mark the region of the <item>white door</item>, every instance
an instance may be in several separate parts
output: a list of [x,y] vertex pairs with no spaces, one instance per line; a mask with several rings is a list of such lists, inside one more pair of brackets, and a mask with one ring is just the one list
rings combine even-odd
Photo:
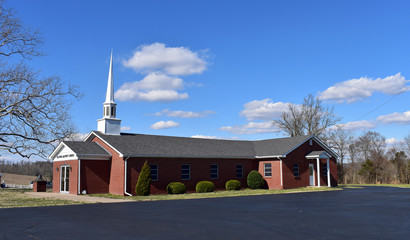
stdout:
[[69,166],[61,166],[60,179],[60,192],[63,193],[69,193]]
[[315,186],[314,170],[314,164],[309,164],[309,185],[311,186]]

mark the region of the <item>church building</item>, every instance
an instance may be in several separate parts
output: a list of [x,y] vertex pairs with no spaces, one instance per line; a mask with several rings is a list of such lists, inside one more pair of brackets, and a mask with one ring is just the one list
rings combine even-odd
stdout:
[[49,157],[53,162],[53,192],[74,194],[95,193],[110,193],[118,195],[135,195],[135,188],[140,171],[145,161],[151,166],[151,194],[166,193],[166,186],[171,182],[181,182],[185,184],[188,191],[194,191],[196,183],[203,180],[213,181],[217,189],[224,189],[226,181],[235,179],[240,181],[244,189],[247,185],[246,179],[249,172],[253,170],[259,171],[266,181],[267,189],[284,189],[311,186],[337,186],[337,154],[317,137],[313,135],[252,141],[207,139],[126,133],[121,132],[121,120],[116,117],[116,104],[114,100],[112,53],[111,55],[106,97],[103,107],[103,118],[97,120],[97,131],[90,132],[84,141],[64,141],[59,144]]

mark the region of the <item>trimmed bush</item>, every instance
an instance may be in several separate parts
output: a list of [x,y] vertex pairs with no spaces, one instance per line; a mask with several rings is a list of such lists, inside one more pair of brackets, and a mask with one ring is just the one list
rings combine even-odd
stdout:
[[150,194],[151,174],[151,170],[148,164],[147,165],[147,161],[146,160],[140,172],[137,183],[135,189],[136,195],[141,196],[147,196]]
[[196,192],[199,193],[209,192],[213,192],[215,188],[215,186],[212,182],[208,181],[202,181],[198,182],[195,188],[196,188]]
[[264,187],[265,182],[262,176],[258,171],[254,170],[253,170],[248,174],[247,179],[247,184],[249,188],[254,189],[260,189]]
[[228,190],[239,190],[241,189],[241,185],[240,181],[236,180],[231,180],[227,181],[225,185],[227,191]]
[[168,193],[169,194],[184,194],[186,192],[186,188],[185,184],[184,184],[180,182],[172,182],[167,185],[166,190]]

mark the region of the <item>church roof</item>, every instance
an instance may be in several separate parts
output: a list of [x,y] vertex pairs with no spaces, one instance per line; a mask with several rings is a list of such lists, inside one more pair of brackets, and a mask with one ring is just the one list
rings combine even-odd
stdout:
[[105,155],[110,156],[110,154],[103,148],[98,144],[94,142],[71,141],[64,141],[65,146],[66,145],[74,152],[78,155]]
[[[204,157],[237,158],[280,157],[284,156],[306,141],[315,136],[302,136],[273,139],[254,141],[232,140],[203,139],[199,138],[181,137],[123,133],[120,135],[107,135],[97,131],[91,132],[111,146],[123,156],[133,156],[178,157]],[[87,140],[91,140],[90,136]]]

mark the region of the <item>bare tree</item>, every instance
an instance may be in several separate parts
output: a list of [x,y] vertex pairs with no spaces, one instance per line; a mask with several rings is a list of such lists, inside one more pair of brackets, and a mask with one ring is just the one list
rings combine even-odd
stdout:
[[23,25],[15,15],[14,10],[6,7],[4,1],[0,1],[0,117],[0,149],[28,158],[34,155],[43,157],[48,155],[53,147],[53,143],[71,134],[74,129],[70,117],[70,107],[73,100],[79,97],[77,90],[70,86],[66,86],[58,76],[42,77],[40,73],[32,70],[26,63],[33,57],[41,55],[41,37],[38,31],[31,31]]
[[288,104],[288,111],[282,113],[280,117],[274,120],[274,124],[283,131],[293,137],[303,135],[312,135],[321,136],[327,128],[336,124],[340,119],[334,114],[333,110],[335,109],[323,106],[322,101],[316,98],[310,93],[304,100],[303,104],[300,106],[292,104]]
[[352,135],[350,131],[346,130],[341,127],[336,127],[336,129],[328,132],[328,142],[331,147],[338,153],[339,157],[339,161],[338,178],[341,183],[345,183],[344,177],[345,173],[344,168],[344,161],[349,151],[350,140],[352,139]]

